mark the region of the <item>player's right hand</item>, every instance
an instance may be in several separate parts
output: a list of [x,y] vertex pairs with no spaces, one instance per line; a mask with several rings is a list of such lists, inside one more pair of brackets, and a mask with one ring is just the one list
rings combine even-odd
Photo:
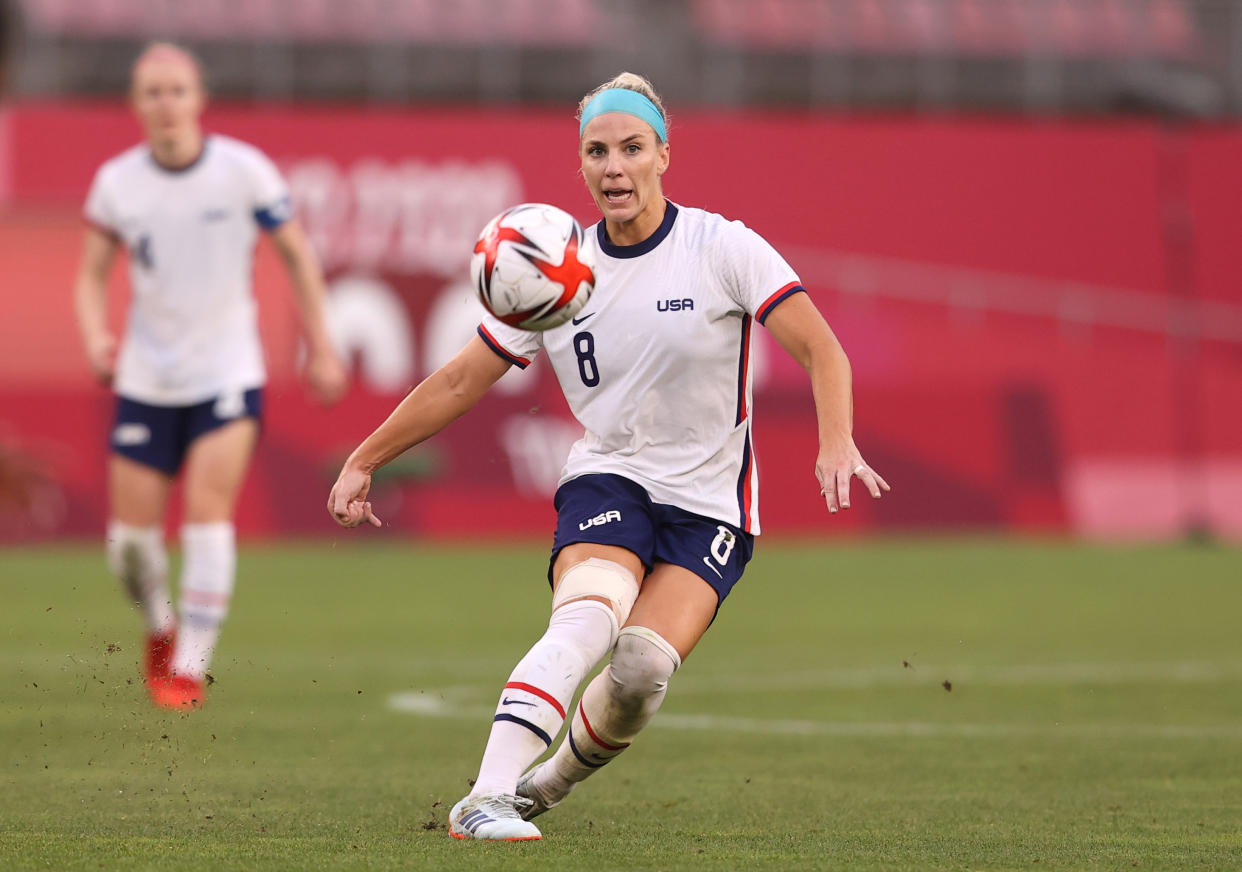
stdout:
[[382,527],[383,523],[373,512],[371,503],[366,500],[371,483],[371,475],[353,467],[346,463],[330,493],[327,507],[329,512],[337,523],[346,528],[356,527],[365,521],[376,527]]
[[330,349],[323,352],[310,354],[306,368],[306,375],[311,393],[315,400],[324,405],[333,405],[344,397],[348,389],[348,376],[344,367],[334,351]]
[[117,344],[115,337],[110,332],[103,332],[89,338],[86,343],[86,355],[93,375],[98,382],[106,387],[111,385],[115,371]]

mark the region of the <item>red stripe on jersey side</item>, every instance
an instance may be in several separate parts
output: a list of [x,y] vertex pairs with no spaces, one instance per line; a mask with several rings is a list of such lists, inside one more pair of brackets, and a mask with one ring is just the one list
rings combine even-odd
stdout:
[[511,689],[524,691],[537,696],[544,700],[554,707],[563,720],[565,716],[565,711],[562,705],[551,695],[545,691],[532,685],[521,682],[509,682],[504,685],[504,689]]
[[794,281],[781,288],[772,295],[757,309],[756,318],[760,324],[763,324],[772,311],[781,301],[795,293],[802,292],[805,290],[798,281]]
[[750,335],[752,327],[752,320],[749,314],[744,314],[742,320],[741,340],[739,355],[737,411],[735,427],[745,424],[746,428],[741,465],[741,470],[737,484],[737,495],[740,518],[740,527],[747,532],[751,532],[752,522],[751,514],[753,498],[751,480],[751,472],[753,461],[753,453],[751,443],[750,424],[748,420],[749,410],[747,404],[747,386],[749,370]]
[[580,700],[579,712],[584,726],[591,738],[595,743],[608,750],[619,751],[629,746],[628,743],[620,745],[614,745],[607,743],[600,739],[591,726]]
[[[753,527],[753,511],[752,504],[753,500],[752,487],[753,472],[757,461],[754,453],[753,446],[751,446],[750,457],[744,489],[745,503],[744,501],[745,513],[745,523],[743,527],[745,532],[751,532]],[[748,431],[747,437],[749,444],[750,435]]]
[[530,365],[530,360],[507,351],[491,333],[481,323],[477,329],[478,334],[491,349],[496,354],[511,363],[523,369]]
[[737,409],[735,425],[740,425],[748,417],[747,396],[747,385],[749,365],[751,318],[748,314],[744,314],[742,320],[741,341],[740,345],[738,378]]
[[752,468],[754,460],[750,429],[748,424],[745,438],[741,473],[739,477],[738,488],[739,507],[741,516],[741,528],[746,532],[751,532],[753,524],[752,515],[753,494],[752,489]]

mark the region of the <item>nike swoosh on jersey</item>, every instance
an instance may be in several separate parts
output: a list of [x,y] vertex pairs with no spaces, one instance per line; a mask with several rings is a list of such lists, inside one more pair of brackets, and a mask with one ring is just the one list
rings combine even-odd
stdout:
[[575,318],[571,319],[571,323],[576,326],[597,314],[594,312],[583,316],[579,318]]
[[512,700],[506,697],[502,697],[502,705],[508,706],[506,705],[516,704],[525,705],[533,707],[537,704],[531,702],[516,700]]
[[703,560],[706,565],[719,577],[723,580],[723,577],[719,570],[711,563],[709,557],[704,557]]

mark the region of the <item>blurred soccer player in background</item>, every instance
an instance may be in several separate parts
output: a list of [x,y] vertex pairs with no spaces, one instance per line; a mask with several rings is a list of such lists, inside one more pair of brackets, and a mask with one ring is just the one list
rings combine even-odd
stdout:
[[[346,390],[346,376],[326,329],[322,271],[304,233],[291,216],[287,187],[273,163],[255,147],[218,134],[204,135],[200,121],[207,97],[198,60],[178,46],[159,42],[144,50],[132,68],[130,101],[147,139],[103,164],[96,175],[84,209],[88,225],[75,292],[76,312],[87,357],[94,376],[117,393],[115,424],[110,436],[108,562],[146,618],[145,672],[151,699],[164,708],[192,708],[202,704],[207,673],[234,587],[236,555],[232,515],[259,434],[266,375],[251,284],[253,253],[260,227],[270,233],[294,288],[307,346],[306,374],[312,395],[321,402],[334,403]],[[170,489],[177,474],[183,474],[184,496],[179,616],[174,612],[167,577],[164,520]],[[129,254],[132,299],[123,343],[119,347],[107,324],[107,281],[116,253],[123,246]]]
[[[587,433],[571,450],[555,499],[558,517],[549,574],[555,592],[548,630],[516,667],[502,691],[474,789],[449,812],[450,832],[461,839],[522,840],[542,837],[531,818],[558,804],[574,786],[622,752],[658,710],[672,675],[701,639],[750,557],[758,523],[758,482],[751,441],[751,327],[759,321],[810,375],[818,419],[819,451],[813,468],[830,512],[849,507],[849,482],[856,476],[876,499],[889,487],[864,461],[853,440],[851,370],[846,355],[790,267],[768,243],[743,224],[665,200],[661,180],[670,158],[665,111],[647,79],[625,73],[585,97],[579,107],[581,172],[603,218],[588,235],[597,249],[596,290],[586,309],[569,324],[542,332],[523,331],[486,316],[477,336],[457,357],[417,387],[347,461],[329,499],[329,510],[343,526],[377,522],[367,501],[372,472],[467,411],[511,365],[525,366],[543,348],[549,356],[567,401]],[[580,682],[611,652],[610,664],[585,688],[577,711],[566,713]],[[529,771],[569,716],[567,736],[553,756]]]

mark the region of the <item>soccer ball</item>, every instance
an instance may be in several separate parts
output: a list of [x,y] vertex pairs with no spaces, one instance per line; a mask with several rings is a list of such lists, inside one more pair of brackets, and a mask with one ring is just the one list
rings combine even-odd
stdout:
[[474,248],[471,263],[472,284],[485,308],[504,323],[526,330],[541,331],[560,326],[581,311],[592,294],[595,281],[595,266],[592,248],[584,245],[584,231],[572,215],[554,206],[537,203],[527,203],[512,207],[493,218],[482,231]]

